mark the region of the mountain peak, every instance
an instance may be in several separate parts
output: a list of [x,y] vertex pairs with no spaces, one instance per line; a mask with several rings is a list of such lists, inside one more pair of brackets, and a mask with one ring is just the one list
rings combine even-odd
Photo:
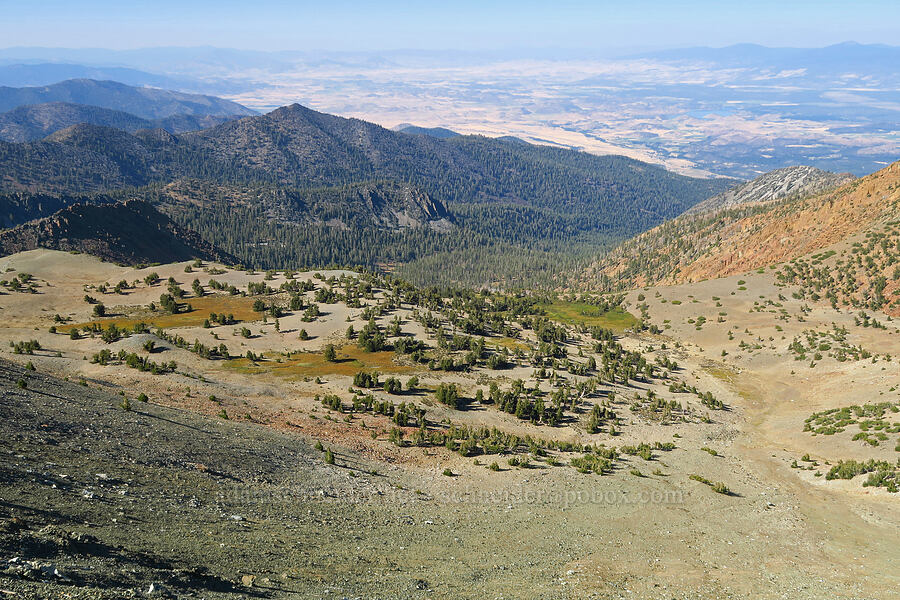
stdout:
[[110,138],[118,140],[123,140],[131,137],[128,133],[120,129],[113,127],[88,123],[78,123],[57,131],[47,136],[46,141],[69,144],[82,143],[87,139],[93,139]]

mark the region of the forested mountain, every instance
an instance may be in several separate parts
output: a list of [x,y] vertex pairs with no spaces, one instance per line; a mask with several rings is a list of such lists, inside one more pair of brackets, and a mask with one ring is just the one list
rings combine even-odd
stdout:
[[[535,276],[547,279],[613,243],[674,217],[698,202],[727,188],[733,181],[690,178],[623,157],[594,155],[511,140],[462,135],[446,139],[394,132],[371,123],[328,115],[295,104],[261,116],[243,118],[200,131],[173,135],[161,129],[128,131],[98,125],[80,124],[56,132],[37,142],[0,144],[0,189],[10,192],[146,198],[180,222],[256,267],[313,266],[323,264],[388,265],[419,281],[440,282],[449,277],[447,270],[417,268],[416,261],[437,253],[470,267],[457,274],[471,284],[532,280]],[[201,195],[186,194],[185,189],[204,189]]]
[[197,258],[235,263],[234,257],[217,249],[200,238],[196,233],[178,226],[147,203],[138,201],[130,201],[121,203],[101,205],[91,204],[73,204],[52,215],[0,232],[0,253],[7,255],[40,247],[60,250],[85,252],[120,264],[144,264],[162,261],[173,262]]
[[85,192],[189,177],[227,182],[257,182],[308,188],[378,179],[407,181],[421,185],[440,200],[467,203],[510,204],[603,218],[589,228],[612,227],[635,231],[648,223],[673,216],[726,187],[730,181],[697,179],[674,174],[658,167],[617,156],[598,156],[567,150],[475,136],[461,136],[446,140],[396,133],[367,122],[325,115],[294,104],[258,117],[245,118],[177,137],[144,132],[133,135],[104,126],[76,125],[37,143],[4,145],[0,168],[4,188],[29,185],[43,177],[45,188],[69,192]]
[[5,112],[19,106],[58,102],[81,104],[126,112],[145,119],[159,119],[180,114],[225,116],[240,115],[252,115],[257,113],[239,104],[216,97],[148,87],[135,87],[112,81],[99,81],[88,79],[72,79],[50,85],[19,88],[0,86],[0,111]]
[[412,135],[425,135],[441,139],[447,139],[461,135],[460,134],[452,130],[440,127],[423,127],[405,123],[392,128],[395,131]]
[[608,289],[632,288],[645,285],[691,282],[744,273],[757,269],[774,269],[781,280],[805,286],[810,299],[828,298],[836,305],[858,306],[900,314],[900,193],[900,161],[878,172],[850,182],[838,188],[816,194],[722,209],[708,213],[683,215],[622,244],[604,257],[581,277],[581,284]]
[[35,219],[45,217],[76,203],[97,204],[116,202],[118,198],[110,198],[97,195],[76,195],[44,194],[19,191],[17,192],[0,193],[0,229],[8,229]]
[[688,212],[694,214],[710,212],[720,209],[735,207],[740,205],[809,195],[835,188],[854,179],[852,173],[836,174],[810,166],[792,166],[768,172],[748,182],[740,184],[718,195],[708,199],[692,207]]
[[180,133],[208,128],[238,117],[181,114],[153,120],[140,118],[129,113],[88,105],[58,102],[21,106],[0,115],[0,140],[11,142],[22,142],[39,140],[54,132],[79,124],[84,123],[121,129],[133,133],[142,129],[162,129],[172,133]]

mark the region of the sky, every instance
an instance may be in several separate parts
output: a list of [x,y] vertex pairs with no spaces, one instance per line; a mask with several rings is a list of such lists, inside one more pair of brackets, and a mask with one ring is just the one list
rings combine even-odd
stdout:
[[317,2],[276,0],[156,0],[150,3],[142,0],[42,0],[34,2],[0,0],[0,45],[128,49],[159,46],[210,46],[262,50],[373,51],[406,48],[412,49],[489,50],[511,48],[648,49],[699,45],[718,46],[747,42],[773,46],[817,47],[845,41],[900,45],[900,0],[593,0],[563,0],[538,2],[530,0],[454,0],[439,2],[327,0]]

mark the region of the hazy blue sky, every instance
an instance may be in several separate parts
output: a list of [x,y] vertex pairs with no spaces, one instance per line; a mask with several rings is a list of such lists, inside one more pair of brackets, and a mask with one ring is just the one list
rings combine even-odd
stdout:
[[43,0],[31,2],[0,0],[0,45],[129,48],[166,45],[193,46],[203,45],[264,50],[296,49],[355,50],[410,48],[435,49],[493,49],[507,47],[632,48],[695,45],[727,45],[741,41],[780,46],[820,46],[847,40],[900,45],[900,0],[629,0],[605,1],[455,0],[439,2],[324,0],[320,2],[269,0],[157,0],[153,1]]

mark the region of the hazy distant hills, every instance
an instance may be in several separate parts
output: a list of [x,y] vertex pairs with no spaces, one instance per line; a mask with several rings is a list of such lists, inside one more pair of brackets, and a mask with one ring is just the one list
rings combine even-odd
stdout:
[[752,203],[795,197],[806,196],[834,188],[856,178],[850,174],[836,174],[809,166],[794,166],[775,170],[760,176],[748,182],[739,185],[692,207],[686,214],[697,214]]
[[896,71],[891,71],[891,66],[900,63],[900,47],[877,44],[861,44],[853,42],[846,42],[821,48],[799,48],[769,47],[753,44],[737,44],[721,48],[693,47],[644,53],[630,57],[668,61],[713,63],[732,67],[761,68],[772,70],[798,70],[797,75],[830,74],[852,72],[872,74],[873,70],[896,75]]
[[215,97],[154,88],[130,86],[112,81],[98,81],[87,79],[73,79],[46,86],[14,88],[10,87],[0,87],[0,111],[6,112],[19,106],[60,102],[86,105],[126,112],[145,119],[159,119],[182,114],[205,116],[253,115],[255,112],[237,103]]
[[[520,56],[521,71],[499,80],[480,81],[462,67],[455,73],[429,67],[440,62],[393,55],[398,65],[370,74],[361,66],[348,78],[348,69],[300,75],[304,86],[320,90],[315,104],[357,114],[368,114],[380,122],[444,122],[469,131],[509,132],[534,143],[550,142],[600,153],[616,152],[610,145],[643,161],[663,160],[673,168],[688,164],[712,173],[750,179],[763,172],[798,164],[808,164],[834,172],[869,173],[900,157],[896,106],[900,100],[898,47],[846,43],[823,48],[768,48],[750,45],[721,48],[699,48],[657,52],[624,59],[569,60],[553,75],[554,52],[538,53],[537,62],[531,65]],[[379,82],[386,70],[391,73],[392,91],[387,96]],[[485,64],[516,60],[482,55]],[[412,105],[396,101],[404,96],[420,99]],[[461,66],[476,57],[455,56]],[[458,111],[460,106],[471,106],[474,110]]]
[[[833,172],[870,173],[900,157],[900,130],[896,108],[900,102],[900,47],[845,42],[824,48],[771,48],[750,44],[713,48],[682,48],[614,58],[608,54],[544,49],[492,51],[265,52],[205,47],[188,48],[166,47],[128,50],[43,48],[0,48],[0,85],[4,69],[65,69],[52,63],[67,63],[73,77],[107,78],[128,83],[250,98],[268,109],[304,98],[326,112],[355,115],[380,123],[441,123],[452,129],[490,132],[498,137],[511,134],[532,143],[547,143],[601,154],[618,153],[690,174],[711,173],[745,179],[790,165],[807,164]],[[473,74],[491,66],[515,67],[502,78],[484,78]],[[107,65],[134,71],[104,75]],[[171,77],[172,83],[147,78]],[[317,90],[311,99],[305,90]]]
[[40,63],[21,63],[0,65],[0,85],[12,87],[45,86],[72,79],[89,79],[101,81],[113,81],[134,86],[149,86],[163,88],[177,88],[185,84],[191,84],[190,80],[145,72],[140,70],[124,67],[94,66],[66,63]]
[[18,47],[0,49],[0,61],[12,64],[37,62],[48,63],[76,63],[82,65],[121,65],[140,70],[177,76],[184,74],[209,76],[229,72],[266,69],[273,70],[288,70],[293,64],[292,57],[299,53],[243,50],[205,46],[185,47],[156,47],[120,50],[97,48]]
[[118,128],[132,133],[142,129],[162,129],[172,133],[180,133],[208,128],[239,117],[187,114],[173,115],[160,119],[144,119],[128,113],[89,105],[58,102],[21,106],[0,115],[0,140],[11,142],[24,142],[37,140],[57,131],[82,123]]

